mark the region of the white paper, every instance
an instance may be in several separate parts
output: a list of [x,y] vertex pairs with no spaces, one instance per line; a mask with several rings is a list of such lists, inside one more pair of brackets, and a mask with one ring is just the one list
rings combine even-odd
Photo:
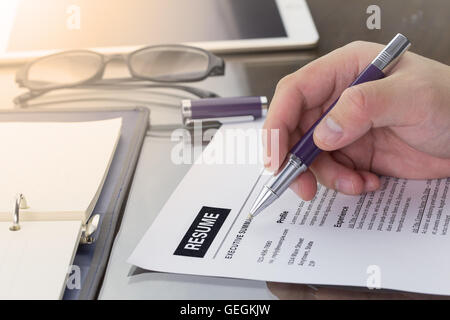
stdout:
[[[269,176],[261,175],[261,165],[219,165],[195,164],[174,192],[129,259],[130,263],[142,268],[155,271],[297,283],[352,286],[391,289],[434,294],[450,294],[450,241],[448,233],[450,218],[449,194],[450,178],[437,180],[419,181],[382,177],[382,190],[358,196],[347,196],[320,186],[317,196],[310,202],[301,201],[291,190],[286,191],[281,198],[252,220],[248,220],[249,208]],[[231,209],[203,257],[196,257],[174,254],[180,247],[183,253],[199,251],[205,242],[197,246],[200,241],[213,238],[213,231],[205,232],[219,220],[203,219],[203,225],[197,224],[197,235],[187,232],[204,206]],[[207,148],[217,148],[221,140],[214,140]],[[213,209],[206,217],[216,217]]]
[[79,241],[81,229],[81,221],[41,221],[37,222],[22,222],[20,231],[9,231],[11,223],[5,222],[0,222],[0,299],[61,299],[64,292],[67,276],[70,270],[69,268]]
[[21,210],[21,220],[84,220],[90,213],[98,197],[115,150],[120,134],[121,118],[109,120],[67,123],[41,122],[8,122],[0,124],[0,149],[2,153],[0,160],[0,221],[10,221],[16,194],[21,193],[25,196],[29,208]]

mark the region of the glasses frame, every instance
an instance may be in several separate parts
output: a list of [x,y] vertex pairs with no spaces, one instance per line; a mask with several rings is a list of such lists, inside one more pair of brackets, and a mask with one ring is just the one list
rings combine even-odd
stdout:
[[[16,76],[16,82],[20,87],[29,89],[31,91],[16,98],[15,103],[20,105],[26,101],[42,95],[50,91],[60,89],[65,89],[77,87],[88,87],[95,88],[96,85],[117,85],[125,82],[148,81],[155,82],[155,84],[147,84],[146,87],[151,88],[172,88],[186,91],[200,97],[207,97],[218,96],[214,93],[200,89],[182,85],[175,85],[171,83],[180,82],[194,82],[203,80],[211,76],[216,76],[223,75],[225,71],[225,63],[223,59],[203,49],[195,47],[183,45],[170,44],[168,45],[159,45],[143,47],[130,53],[124,54],[105,55],[91,50],[69,50],[45,56],[31,62],[26,65],[17,71]],[[196,51],[205,55],[208,57],[208,65],[204,73],[189,79],[160,80],[156,78],[138,75],[131,66],[131,59],[134,55],[146,50],[159,48],[180,49]],[[92,76],[84,80],[67,84],[58,84],[47,86],[44,88],[36,88],[28,79],[28,73],[31,67],[37,63],[46,59],[66,55],[72,53],[87,53],[95,55],[100,58],[100,65],[97,72]],[[132,77],[107,79],[103,78],[106,67],[108,63],[115,60],[124,60],[131,76]]]

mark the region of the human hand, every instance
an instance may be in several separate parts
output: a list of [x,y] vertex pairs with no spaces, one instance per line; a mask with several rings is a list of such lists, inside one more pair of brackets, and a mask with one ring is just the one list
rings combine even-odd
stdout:
[[336,287],[310,286],[301,284],[268,282],[267,285],[268,289],[278,298],[284,300],[388,300],[446,300],[450,299],[448,296],[433,295],[396,291],[391,291],[354,287]]
[[263,129],[279,129],[279,153],[272,155],[270,133],[265,147],[268,160],[265,166],[275,171],[285,158],[289,150],[341,94],[340,100],[315,129],[314,142],[322,151],[307,171],[299,176],[291,185],[292,189],[305,200],[313,199],[317,189],[317,180],[327,187],[352,195],[377,190],[380,185],[379,174],[412,179],[430,179],[450,176],[450,67],[407,51],[383,79],[346,88],[384,47],[378,44],[357,41],[338,49],[283,78],[278,84]]

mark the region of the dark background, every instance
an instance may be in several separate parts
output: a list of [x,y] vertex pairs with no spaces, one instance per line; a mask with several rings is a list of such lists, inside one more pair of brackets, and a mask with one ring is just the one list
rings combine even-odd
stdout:
[[[309,50],[302,50],[278,52],[228,55],[224,56],[228,62],[238,62],[245,70],[244,74],[249,88],[247,94],[256,95],[265,95],[270,99],[274,92],[277,82],[284,76],[295,71],[311,61],[353,41],[360,40],[387,44],[398,32],[407,36],[412,44],[409,50],[416,53],[441,62],[450,65],[450,0],[307,0],[313,18],[320,37],[317,47]],[[381,13],[381,29],[369,30],[365,24],[370,15],[366,11],[370,5],[379,5]]]
[[[450,0],[444,0],[311,0],[307,1],[320,36],[319,46],[316,51],[318,55],[323,55],[354,40],[363,40],[382,43],[386,43],[397,33],[401,33],[408,37],[412,43],[411,51],[450,65]],[[369,30],[366,26],[366,21],[369,16],[366,12],[369,5],[378,5],[381,10],[381,30]]]

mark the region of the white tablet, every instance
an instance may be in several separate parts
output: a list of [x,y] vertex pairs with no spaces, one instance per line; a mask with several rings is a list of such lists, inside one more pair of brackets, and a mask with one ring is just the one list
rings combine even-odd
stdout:
[[309,10],[305,0],[113,0],[7,0],[0,3],[0,18],[2,22],[0,33],[0,61],[22,60],[62,50],[85,48],[93,49],[105,53],[117,53],[128,52],[143,46],[150,45],[174,43],[182,43],[201,47],[214,52],[231,52],[302,48],[315,46],[319,37]]

